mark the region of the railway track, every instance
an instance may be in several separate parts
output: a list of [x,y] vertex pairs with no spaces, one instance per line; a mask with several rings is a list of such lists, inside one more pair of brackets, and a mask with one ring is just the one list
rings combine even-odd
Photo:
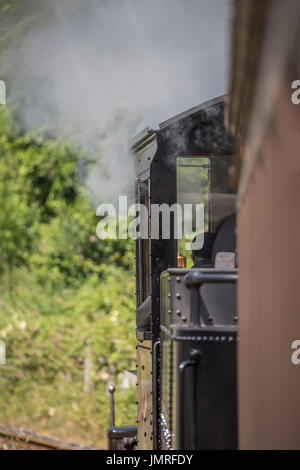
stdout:
[[96,448],[98,449],[63,441],[49,437],[33,432],[19,428],[4,425],[0,425],[0,450],[103,450]]

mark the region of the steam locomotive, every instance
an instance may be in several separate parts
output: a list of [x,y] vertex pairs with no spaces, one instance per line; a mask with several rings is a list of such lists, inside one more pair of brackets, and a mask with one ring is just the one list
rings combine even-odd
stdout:
[[[186,240],[177,239],[171,227],[169,239],[160,236],[137,240],[136,253],[137,293],[137,327],[136,331],[138,416],[137,428],[111,428],[108,433],[110,448],[173,449],[300,449],[300,390],[299,371],[291,358],[300,333],[299,299],[299,271],[300,249],[296,236],[300,231],[299,203],[300,171],[298,150],[300,141],[300,108],[292,99],[294,82],[299,76],[300,2],[294,1],[287,5],[277,0],[233,0],[232,47],[228,89],[230,94],[203,104],[162,123],[157,131],[146,129],[135,138],[132,148],[136,163],[136,201],[145,205],[201,203],[204,207],[204,232],[214,236],[208,263],[195,270],[188,261],[191,252],[186,249]],[[235,225],[238,239],[238,275],[236,254]],[[149,216],[148,226],[158,222]],[[237,341],[237,302],[239,320]]]
[[[232,139],[224,127],[224,97],[219,97],[191,109],[161,124],[159,130],[146,129],[136,136],[131,146],[136,165],[135,191],[137,204],[142,204],[148,208],[148,220],[140,219],[140,233],[147,229],[149,236],[136,239],[136,295],[137,403],[138,414],[137,427],[110,428],[108,432],[110,449],[126,448],[137,439],[137,449],[235,449],[237,445],[237,405],[236,354],[237,329],[236,286],[237,278],[235,240],[235,214],[236,194],[229,184],[228,177],[233,151]],[[170,223],[168,237],[163,236],[161,219],[158,212],[156,221],[150,209],[151,204],[172,206],[176,203],[182,207],[186,204],[201,204],[204,209],[204,231],[214,236],[208,263],[202,269],[195,269],[189,260],[188,239],[177,239],[175,224]],[[150,228],[156,223],[159,227],[159,234],[153,238]],[[191,226],[196,224],[192,219]]]

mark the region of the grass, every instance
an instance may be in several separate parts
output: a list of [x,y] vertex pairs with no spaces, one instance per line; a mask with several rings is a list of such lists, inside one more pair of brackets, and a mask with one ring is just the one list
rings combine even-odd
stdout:
[[[128,384],[124,370],[134,368],[135,358],[134,284],[131,274],[123,268],[106,267],[101,280],[95,273],[77,287],[63,288],[41,285],[35,272],[24,267],[5,274],[0,287],[1,310],[0,325],[0,337],[7,345],[7,363],[0,369],[0,423],[20,426],[58,438],[100,447],[106,447],[106,430],[109,425],[109,398],[106,385],[113,381],[116,385],[116,420],[118,425],[134,424],[136,420],[135,384]],[[84,385],[84,371],[87,361],[91,364],[88,391]]]

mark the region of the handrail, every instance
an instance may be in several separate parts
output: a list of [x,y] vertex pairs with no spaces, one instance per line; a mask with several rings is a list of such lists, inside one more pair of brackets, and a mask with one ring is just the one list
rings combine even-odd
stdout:
[[193,286],[199,286],[205,283],[225,283],[236,282],[238,279],[238,272],[235,268],[234,270],[218,271],[214,272],[210,271],[210,273],[198,270],[191,272],[185,275],[184,279],[185,285],[190,287]]
[[[192,367],[193,371],[193,388],[192,392],[194,396],[193,395],[192,403],[195,408],[196,401],[196,382],[195,369],[196,365],[200,362],[201,355],[202,355],[201,351],[197,349],[190,350],[190,357],[191,359],[181,362],[179,366],[179,378],[180,384],[179,391],[180,395],[179,402],[179,436],[178,440],[179,444],[179,449],[184,450],[184,394],[185,387],[184,382],[184,372],[188,367]],[[196,412],[194,408],[192,413],[193,417],[191,425],[191,442],[189,446],[189,450],[193,450],[196,449]]]

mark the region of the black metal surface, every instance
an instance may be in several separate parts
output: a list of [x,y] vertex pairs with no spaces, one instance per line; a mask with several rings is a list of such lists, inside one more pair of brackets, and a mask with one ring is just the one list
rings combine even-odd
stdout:
[[[203,331],[199,328],[186,328],[180,327],[169,330],[162,327],[163,336],[162,344],[165,336],[167,340],[172,342],[174,350],[172,365],[172,372],[174,385],[172,395],[172,408],[169,412],[176,416],[174,426],[171,430],[172,436],[172,448],[178,450],[209,449],[237,449],[237,439],[236,352],[236,328],[229,331],[213,328]],[[200,351],[198,360],[191,359],[191,354],[195,349]]]
[[[215,328],[209,327],[201,327],[201,333],[195,336],[195,331],[199,330],[194,330],[187,326],[187,332],[194,332],[189,336],[183,335],[179,335],[173,332],[172,333],[173,329],[171,330],[167,328],[163,325],[160,326],[161,331],[168,336],[171,340],[179,342],[198,341],[212,341],[221,342],[227,340],[230,342],[234,340],[234,336],[230,336],[235,334],[237,330],[237,326],[228,326]],[[229,335],[227,339],[224,335],[225,334]],[[213,334],[217,332],[217,334]]]
[[[216,325],[213,321],[206,325],[202,318],[203,310],[201,300],[202,293],[201,289],[206,286],[220,287],[228,289],[235,285],[238,277],[237,271],[195,270],[182,270],[171,268],[161,275],[161,292],[168,300],[161,299],[162,311],[161,335],[162,367],[161,387],[163,391],[161,409],[165,412],[160,415],[161,425],[161,441],[164,449],[237,449],[237,402],[236,379],[236,347],[237,327],[233,320],[236,314],[236,290],[230,290],[230,295],[233,296],[229,305],[230,310],[228,315],[228,306],[223,306],[222,324]],[[181,291],[182,312],[188,319],[187,324],[183,325],[176,321],[173,298],[177,296],[178,286],[183,284],[186,288]]]
[[[223,96],[188,111],[164,124],[160,130],[156,131],[145,130],[137,138],[133,146],[133,150],[136,156],[136,172],[137,180],[136,202],[148,201],[149,204],[161,204],[166,203],[170,206],[176,203],[176,157],[181,156],[212,156],[212,173],[214,168],[215,160],[221,161],[222,156],[233,154],[232,139],[225,129],[223,115],[224,109]],[[160,276],[163,271],[177,266],[177,245],[171,223],[171,232],[169,240],[149,238],[149,246],[146,247],[137,240],[136,246],[137,292],[137,312],[146,298],[144,286],[150,281],[149,292],[151,299],[151,325],[143,329],[137,328],[137,339],[144,337],[151,338],[153,346],[159,339],[161,334],[160,323]],[[158,395],[153,393],[153,445],[155,449],[159,447],[159,423],[161,419],[156,401]],[[152,377],[154,391],[160,379],[160,366],[154,362],[157,355],[152,354],[152,370],[156,372]],[[145,269],[145,253],[148,249],[150,261],[150,270]],[[189,318],[183,314],[179,319],[179,324],[189,323]],[[140,188],[142,183],[143,187],[142,195]]]
[[200,271],[195,271],[187,274],[184,279],[186,285],[189,289],[193,298],[191,309],[191,314],[192,324],[197,325],[217,325],[219,326],[232,324],[233,325],[237,324],[236,287],[236,283],[238,276],[236,270],[217,271],[211,270],[210,272]]
[[190,424],[190,430],[189,449],[193,450],[197,449],[197,421],[196,404],[197,400],[196,385],[197,376],[196,378],[196,365],[200,360],[202,353],[200,349],[192,349],[189,354],[190,359],[182,361],[179,365],[179,388],[178,392],[179,398],[179,417],[178,434],[179,448],[182,449],[184,448],[184,428],[185,406],[185,372],[188,367],[192,368],[192,379],[191,388],[193,395],[191,401],[188,406],[193,409],[191,411],[192,418]]
[[217,271],[213,269],[208,272],[203,271],[199,270],[194,270],[186,274],[185,278],[185,282],[187,286],[199,286],[205,283],[229,283],[236,282],[238,278],[237,274],[237,270],[230,270],[230,272],[226,271]]
[[108,444],[109,450],[132,450],[136,448],[137,440],[137,426],[113,426],[109,428],[107,433],[108,437]]

